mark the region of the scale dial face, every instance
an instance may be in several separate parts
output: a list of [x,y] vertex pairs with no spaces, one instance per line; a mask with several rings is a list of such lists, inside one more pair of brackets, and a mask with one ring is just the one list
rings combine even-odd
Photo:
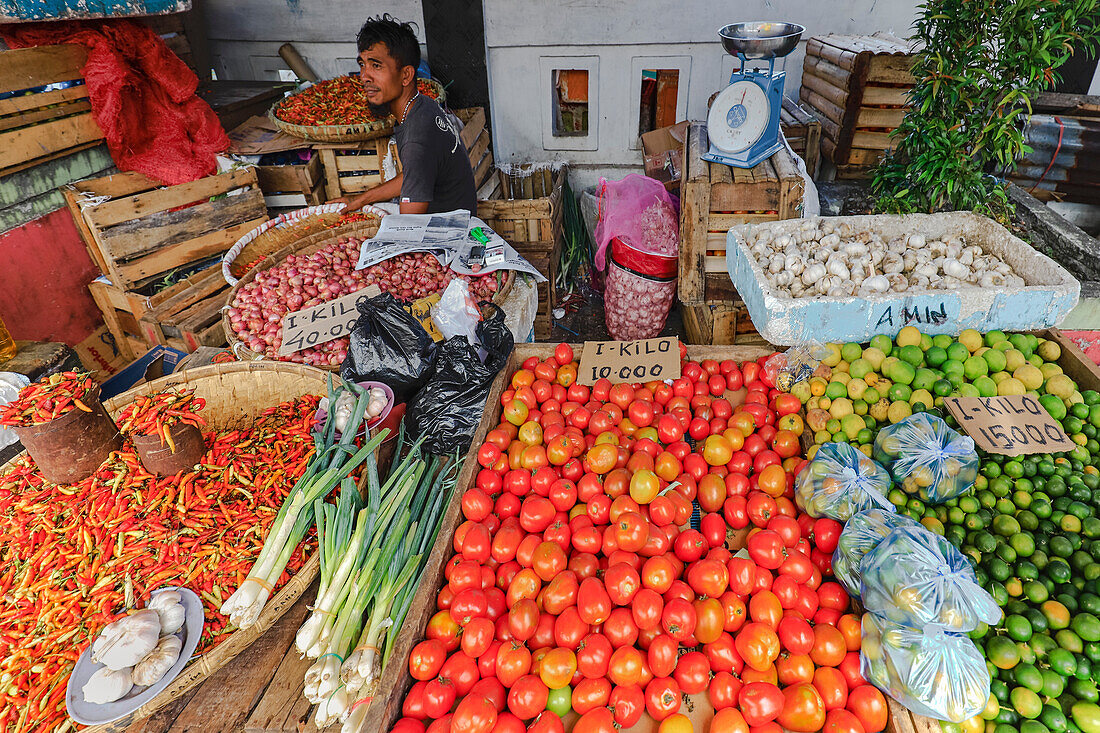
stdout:
[[751,147],[763,134],[768,124],[771,113],[771,107],[766,94],[758,84],[748,80],[738,80],[721,92],[712,105],[707,117],[709,141],[719,149],[728,153],[738,153]]

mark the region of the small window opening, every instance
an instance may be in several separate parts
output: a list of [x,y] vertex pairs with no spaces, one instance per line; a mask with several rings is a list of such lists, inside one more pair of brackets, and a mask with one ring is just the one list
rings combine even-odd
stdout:
[[589,129],[588,111],[589,107],[589,71],[584,69],[556,69],[552,71],[553,107],[554,112],[553,127],[553,136],[558,137],[587,136]]
[[641,76],[641,89],[639,105],[639,122],[638,135],[675,124],[676,119],[679,69],[643,69]]

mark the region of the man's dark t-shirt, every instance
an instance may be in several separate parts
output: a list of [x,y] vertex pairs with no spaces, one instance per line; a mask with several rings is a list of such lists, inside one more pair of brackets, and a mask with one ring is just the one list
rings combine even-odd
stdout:
[[394,135],[403,172],[401,202],[429,202],[429,213],[443,212],[465,208],[476,215],[477,198],[473,175],[467,152],[451,119],[434,100],[420,94],[411,104],[405,121],[396,127]]

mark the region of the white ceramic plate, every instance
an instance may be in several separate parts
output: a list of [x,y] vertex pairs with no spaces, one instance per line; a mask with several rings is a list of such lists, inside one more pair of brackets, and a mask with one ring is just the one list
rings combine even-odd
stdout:
[[185,611],[185,625],[174,635],[182,637],[182,649],[178,660],[157,683],[146,687],[135,687],[124,697],[114,702],[103,704],[88,703],[84,699],[82,689],[89,678],[104,665],[91,662],[91,643],[78,660],[69,679],[66,692],[66,704],[68,713],[73,720],[84,725],[97,725],[111,722],[122,718],[153,698],[176,678],[190,660],[198,644],[204,624],[203,608],[199,596],[189,589],[171,586],[152,591],[151,597],[170,590],[179,591]]

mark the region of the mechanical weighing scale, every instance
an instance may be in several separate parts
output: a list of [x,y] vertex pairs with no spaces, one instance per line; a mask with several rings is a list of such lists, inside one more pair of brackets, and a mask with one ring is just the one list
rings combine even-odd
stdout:
[[[741,168],[751,168],[771,156],[784,146],[780,136],[780,116],[784,92],[785,69],[775,70],[775,59],[786,57],[793,51],[805,29],[802,25],[780,22],[742,22],[724,26],[718,32],[726,52],[740,60],[742,66],[732,73],[729,86],[718,94],[710,108],[707,119],[710,147],[703,159]],[[748,68],[749,61],[767,61],[767,68]]]

